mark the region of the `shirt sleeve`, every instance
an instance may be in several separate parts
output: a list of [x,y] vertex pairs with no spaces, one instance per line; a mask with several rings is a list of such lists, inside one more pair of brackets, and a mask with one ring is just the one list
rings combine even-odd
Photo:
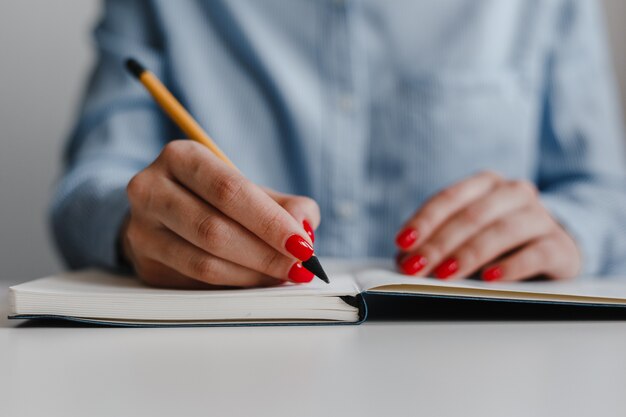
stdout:
[[95,31],[97,62],[89,82],[78,122],[68,143],[65,153],[65,167],[52,202],[50,213],[53,235],[60,251],[69,267],[80,268],[96,266],[111,269],[121,269],[117,254],[118,233],[129,208],[126,192],[127,181],[156,157],[166,140],[168,126],[159,110],[139,84],[127,74],[124,65],[126,58],[134,56],[163,79],[162,49],[160,37],[147,2],[130,2],[122,0],[113,0],[105,2],[103,16]]
[[542,127],[538,182],[543,203],[577,242],[583,257],[583,275],[606,275],[626,272],[626,182],[624,158],[624,136],[618,94],[604,32],[603,18],[597,2],[582,0],[565,2],[558,16],[557,34],[548,62]]

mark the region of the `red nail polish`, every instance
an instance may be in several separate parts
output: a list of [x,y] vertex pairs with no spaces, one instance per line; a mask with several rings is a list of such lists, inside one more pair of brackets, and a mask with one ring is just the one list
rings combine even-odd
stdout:
[[420,255],[412,255],[403,260],[400,264],[400,268],[403,273],[409,275],[414,275],[422,269],[427,265],[427,259]]
[[498,280],[502,277],[503,273],[502,268],[499,266],[493,266],[483,271],[482,275],[482,279],[489,282]]
[[297,262],[291,267],[287,277],[293,282],[298,283],[306,283],[311,282],[314,277],[314,274],[303,267],[301,263]]
[[459,268],[458,262],[455,258],[451,258],[441,263],[434,271],[436,277],[440,279],[445,279],[457,272]]
[[404,249],[408,249],[412,244],[416,242],[418,235],[417,230],[413,228],[406,228],[399,233],[396,237],[396,244],[399,248]]
[[314,252],[312,247],[305,239],[298,235],[291,235],[288,239],[285,245],[286,249],[290,253],[295,257],[302,261],[306,261],[311,258]]
[[310,224],[307,220],[303,220],[303,226],[305,231],[309,236],[310,237],[312,242],[314,243],[315,241],[315,235],[313,230]]

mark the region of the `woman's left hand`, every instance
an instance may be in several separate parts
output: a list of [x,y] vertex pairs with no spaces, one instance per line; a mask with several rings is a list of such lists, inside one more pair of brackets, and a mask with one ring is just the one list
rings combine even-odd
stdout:
[[441,279],[463,278],[480,271],[484,281],[517,281],[541,275],[554,279],[566,279],[574,277],[580,271],[582,262],[580,253],[574,240],[552,217],[542,205],[536,187],[528,181],[508,181],[491,172],[484,172],[466,179],[440,192],[425,203],[401,230],[395,241],[401,252],[397,258],[400,270],[405,274],[422,276],[433,275]]

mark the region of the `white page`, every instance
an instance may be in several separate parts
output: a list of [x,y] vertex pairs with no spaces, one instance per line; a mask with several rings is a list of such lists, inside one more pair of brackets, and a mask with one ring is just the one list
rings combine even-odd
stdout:
[[39,279],[14,286],[12,290],[22,293],[34,292],[42,294],[88,294],[92,296],[121,296],[131,298],[161,298],[165,297],[170,298],[210,298],[225,297],[232,298],[237,297],[284,296],[317,295],[334,296],[355,295],[359,292],[352,276],[348,274],[332,274],[331,284],[327,284],[318,279],[314,279],[311,283],[303,285],[287,283],[278,286],[270,287],[243,289],[213,290],[186,290],[155,288],[143,284],[136,277],[115,275],[97,270],[88,270],[86,271],[68,272],[49,277]]
[[[490,283],[472,280],[460,280],[452,281],[429,278],[411,277],[397,273],[392,267],[359,272],[355,278],[362,291],[390,291],[448,295],[463,295],[509,299],[535,299],[561,301],[572,301],[568,298],[584,298],[589,302],[602,300],[618,302],[626,301],[626,277],[580,277],[576,279],[567,281]],[[406,286],[413,286],[413,291],[409,290]],[[540,295],[535,298],[531,295]]]

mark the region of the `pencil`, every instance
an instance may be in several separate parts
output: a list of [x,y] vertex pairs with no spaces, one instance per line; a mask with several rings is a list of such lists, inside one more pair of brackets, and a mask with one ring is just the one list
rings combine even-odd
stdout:
[[[216,144],[207,133],[165,86],[153,73],[149,71],[133,58],[126,59],[126,67],[131,74],[138,79],[147,90],[162,109],[183,132],[191,139],[202,144],[208,148],[220,159],[233,168],[238,170],[236,166]],[[303,266],[323,281],[329,284],[329,280],[320,263],[314,254],[309,260],[301,262]]]

